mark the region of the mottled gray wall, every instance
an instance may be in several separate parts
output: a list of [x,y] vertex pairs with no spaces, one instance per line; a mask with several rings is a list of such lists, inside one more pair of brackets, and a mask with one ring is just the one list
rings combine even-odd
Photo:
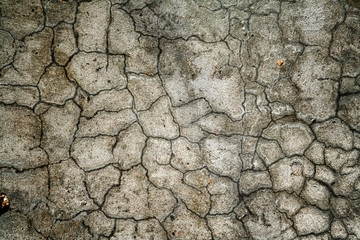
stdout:
[[1,13],[0,40],[0,188],[11,199],[10,209],[0,209],[0,239],[7,239],[299,239],[360,239],[360,13],[358,0],[175,0],[2,0],[0,4]]

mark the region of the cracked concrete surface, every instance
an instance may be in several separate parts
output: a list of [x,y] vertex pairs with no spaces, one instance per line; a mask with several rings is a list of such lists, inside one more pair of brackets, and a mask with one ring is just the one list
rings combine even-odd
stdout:
[[0,239],[282,239],[360,239],[360,4],[355,0],[49,0],[3,0],[0,4],[1,14],[0,37],[0,191],[9,195],[11,208],[0,214]]

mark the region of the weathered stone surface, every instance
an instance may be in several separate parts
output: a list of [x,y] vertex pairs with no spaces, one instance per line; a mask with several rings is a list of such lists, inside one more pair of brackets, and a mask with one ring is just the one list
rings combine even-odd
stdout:
[[239,182],[239,188],[240,193],[249,194],[256,191],[260,189],[270,188],[272,187],[272,183],[270,179],[270,175],[268,171],[245,171],[241,173],[241,176]]
[[40,168],[27,170],[23,172],[17,172],[11,169],[4,168],[0,170],[0,178],[2,179],[1,186],[1,191],[5,192],[8,196],[11,202],[11,209],[14,211],[19,211],[23,213],[27,213],[33,208],[42,200],[48,196],[48,173],[46,168]]
[[360,73],[360,69],[359,65],[360,61],[360,57],[358,52],[359,46],[359,31],[360,33],[359,14],[349,14],[345,20],[346,21],[336,29],[333,34],[334,37],[330,47],[330,54],[337,59],[344,61],[343,73],[345,76],[349,76],[356,77]]
[[305,203],[301,198],[294,194],[290,194],[285,191],[284,191],[277,193],[276,198],[277,202],[276,200],[277,209],[281,212],[285,212],[286,213],[288,217],[290,217],[297,213],[305,204]]
[[[208,41],[217,41],[224,38],[227,34],[228,30],[228,16],[225,9],[219,9],[216,11],[212,11],[205,7],[201,7],[196,4],[196,2],[186,2],[185,4],[181,1],[171,1],[163,0],[165,1],[154,2],[151,7],[145,7],[144,9],[132,12],[132,16],[135,20],[135,25],[138,30],[144,34],[147,34],[157,36],[164,36],[172,39],[181,37],[186,39],[192,35],[196,35],[201,39]],[[197,16],[196,18],[192,16]]]
[[[222,134],[226,135],[237,134],[244,134],[244,127],[241,121],[234,121],[230,119],[227,115],[223,114],[213,113],[211,113],[207,115],[198,120],[196,123],[201,129],[207,132],[214,134]],[[190,125],[190,128],[194,127]],[[176,116],[176,112],[174,115]]]
[[325,210],[329,208],[330,191],[327,188],[327,187],[314,180],[310,179],[304,184],[304,187],[301,193],[301,195],[307,202],[320,208],[321,209]]
[[96,94],[103,90],[110,90],[114,88],[120,89],[124,88],[126,84],[126,78],[124,74],[124,57],[115,55],[107,56],[106,54],[98,53],[88,53],[80,52],[73,57],[69,63],[66,68],[70,80],[75,80],[83,89],[91,94]]
[[281,160],[270,166],[269,170],[273,184],[273,189],[276,191],[282,191],[284,190],[289,192],[293,192],[300,193],[306,177],[312,176],[314,172],[314,168],[313,164],[304,158],[300,157],[294,157],[290,158],[285,158]]
[[72,25],[63,23],[58,24],[54,29],[54,41],[53,45],[54,49],[54,56],[55,60],[58,64],[65,65],[68,61],[69,59],[77,50],[76,40],[74,34],[73,30]]
[[356,165],[359,154],[359,152],[355,150],[346,152],[346,151],[339,149],[331,148],[329,148],[325,150],[325,161],[326,165],[339,172],[345,167],[352,166]]
[[11,34],[3,30],[0,30],[0,40],[2,44],[1,43],[0,50],[0,68],[2,68],[6,65],[12,62],[14,54],[15,54],[15,41],[11,35]]
[[318,234],[323,232],[327,230],[329,228],[330,222],[330,216],[329,214],[318,209],[314,207],[305,207],[300,210],[294,217],[294,226],[296,230],[299,235],[304,235],[312,233]]
[[102,204],[105,198],[105,195],[110,188],[115,185],[118,185],[120,181],[120,177],[121,175],[119,170],[114,167],[110,165],[101,169],[92,171],[86,173],[86,184],[90,197],[92,197],[97,204]]
[[146,144],[143,155],[143,163],[145,167],[149,167],[154,166],[155,162],[157,164],[167,164],[170,162],[171,154],[172,154],[171,149],[171,145],[170,141],[165,140],[165,139],[149,138]]
[[186,208],[183,204],[179,204],[172,213],[165,221],[163,225],[165,229],[171,237],[183,238],[188,239],[211,239],[211,233],[207,225],[205,220],[199,217],[195,214],[186,209]]
[[145,134],[152,137],[160,137],[169,139],[173,139],[179,136],[179,129],[178,124],[175,123],[172,115],[170,109],[170,102],[168,97],[162,97],[155,102],[149,110],[141,112],[138,117],[139,117],[139,122],[143,129]]
[[144,219],[151,217],[155,217],[160,220],[162,220],[172,211],[175,204],[175,200],[168,190],[159,189],[150,184],[145,174],[145,170],[141,167],[136,167],[131,170],[123,173],[119,187],[115,187],[110,190],[103,206],[103,210],[108,216],[122,218],[133,218],[137,220]]
[[[211,109],[207,101],[203,99],[198,99],[200,100],[195,100],[189,103],[182,106],[176,107],[175,106],[172,110],[175,120],[179,125],[183,126],[187,126],[191,123],[194,122],[209,113],[210,113]],[[204,119],[203,117],[201,121]]]
[[347,231],[344,225],[341,221],[336,219],[331,224],[331,235],[333,238],[340,239],[346,239],[346,238],[348,235]]
[[292,122],[284,120],[271,125],[263,131],[263,137],[271,139],[274,139],[278,141],[282,149],[287,156],[291,156],[297,154],[302,155],[307,147],[308,147],[314,138],[310,128],[306,124],[299,122]]
[[285,156],[282,151],[282,150],[279,145],[276,141],[266,140],[261,138],[258,143],[257,146],[257,153],[259,154],[260,158],[262,158],[265,164],[268,166],[272,164],[278,160],[284,157],[286,157]]
[[52,66],[47,68],[44,75],[42,76],[38,85],[40,92],[41,100],[45,102],[63,105],[67,99],[74,97],[75,93],[75,85],[67,79],[66,74],[63,67]]
[[121,130],[125,129],[134,122],[136,121],[136,117],[132,110],[127,109],[117,112],[110,112],[102,111],[97,114],[93,117],[89,119],[82,117],[80,120],[79,127],[77,133],[77,137],[91,137],[96,136],[102,134],[116,136]]
[[3,214],[5,215],[0,218],[0,229],[2,236],[7,238],[10,239],[27,239],[31,240],[40,239],[47,239],[38,233],[34,229],[30,227],[26,217],[22,214],[18,212],[12,211],[7,212],[9,213]]
[[105,166],[111,163],[118,162],[114,158],[112,152],[113,145],[115,145],[116,139],[115,137],[98,136],[94,138],[79,138],[74,141],[72,145],[71,151],[71,155],[75,160],[80,167],[85,171],[94,170]]
[[[299,40],[309,45],[317,45],[328,46],[331,39],[331,31],[336,24],[342,21],[344,12],[340,4],[335,2],[331,2],[324,0],[314,2],[309,0],[299,2],[287,2],[283,4],[279,22],[284,32],[284,40],[287,42],[295,42]],[[301,13],[297,10],[300,8],[302,9]]]
[[78,39],[79,49],[85,51],[98,51],[105,52],[106,48],[106,31],[108,26],[107,22],[110,16],[110,9],[109,2],[105,1],[97,0],[90,2],[84,2],[80,3],[77,14],[76,19],[74,26],[75,31],[78,35]]
[[298,240],[360,239],[360,167],[359,163],[360,137],[360,44],[360,5],[354,0],[283,1],[275,0],[199,0],[193,1],[171,0],[1,0],[0,7],[0,190],[10,197],[10,208],[0,209],[0,239],[7,239],[195,239],[255,239]]
[[121,9],[112,8],[111,17],[111,22],[109,28],[109,51],[112,53],[127,55],[126,62],[127,60],[126,68],[129,72],[142,73],[149,75],[153,75],[157,73],[157,60],[159,52],[157,39],[148,35],[149,36],[141,36],[139,32],[135,32],[133,20],[130,15]]
[[135,107],[138,111],[146,110],[150,108],[153,103],[159,98],[166,94],[163,88],[160,80],[158,76],[151,77],[144,75],[140,75],[130,74],[128,80],[128,87],[131,93],[134,97]]
[[315,164],[324,164],[324,151],[325,147],[324,144],[321,143],[317,141],[314,141],[309,147],[304,154],[305,156]]
[[127,129],[123,131],[118,135],[116,144],[112,150],[115,159],[118,163],[121,169],[125,170],[129,169],[133,166],[138,164],[141,162],[142,152],[145,146],[145,142],[147,138],[143,133],[141,128],[139,124],[135,123]]
[[329,120],[322,123],[318,123],[313,125],[313,129],[318,141],[325,143],[326,146],[335,147],[340,147],[346,150],[351,150],[353,146],[353,134],[347,125],[344,124],[340,119],[336,118],[335,119]]
[[46,21],[45,19],[45,24],[52,27],[58,25],[59,22],[74,23],[75,19],[76,8],[78,4],[75,0],[70,0],[59,2],[55,0],[41,0],[43,4],[45,13]]
[[14,37],[18,39],[21,39],[30,34],[37,31],[42,30],[44,22],[43,8],[40,0],[34,0],[36,1],[28,0],[24,1],[20,0],[14,1],[2,1],[1,16],[1,28],[11,32]]
[[83,110],[81,114],[86,117],[92,117],[99,111],[106,111],[113,112],[131,108],[133,100],[131,95],[129,91],[125,89],[121,90],[112,89],[111,91],[106,90],[102,91],[96,95],[89,95],[82,91],[77,94],[75,101],[80,105]]
[[[164,82],[164,86],[174,105],[178,105],[189,102],[195,99],[204,97],[215,111],[227,113],[234,119],[240,119],[243,114],[243,109],[242,104],[244,100],[244,96],[243,89],[244,85],[240,77],[237,69],[226,65],[230,51],[224,43],[207,44],[198,40],[191,39],[186,42],[182,40],[172,41],[161,41],[162,54],[160,56],[159,69],[161,78]],[[217,59],[209,63],[208,59]]]
[[67,219],[73,217],[82,211],[87,210],[91,210],[97,208],[93,201],[89,196],[86,189],[85,184],[85,173],[71,160],[67,160],[60,163],[49,166],[50,190],[49,200],[56,205],[54,210],[56,211],[57,218],[63,219]]
[[99,211],[95,211],[86,216],[84,221],[84,225],[89,226],[89,230],[92,235],[98,236],[102,235],[109,236],[112,232],[115,226],[115,219],[110,219],[105,216],[103,212]]
[[65,106],[61,107],[57,107],[53,106],[47,109],[45,113],[41,116],[43,127],[43,135],[41,141],[41,145],[46,151],[49,157],[49,163],[56,163],[69,158],[69,152],[77,127],[78,119],[80,115],[80,109],[70,100]]
[[35,104],[39,101],[39,92],[37,88],[35,87],[29,87],[23,86],[25,87],[5,86],[0,86],[0,102],[2,102],[6,104],[11,104],[16,103],[19,105],[26,106],[32,108],[36,105]]
[[332,80],[337,80],[340,76],[340,64],[328,56],[328,49],[317,47],[306,47],[303,53],[299,58],[294,68],[292,75],[292,80],[300,91],[297,100],[294,105],[298,117],[307,122],[311,122],[314,120],[318,120],[323,121],[335,116],[337,92],[338,92],[338,83]]
[[148,220],[137,221],[131,220],[117,220],[114,235],[110,239],[114,240],[119,239],[153,239],[155,240],[166,239],[166,233],[162,227],[159,222],[154,219],[150,219]]
[[21,170],[38,167],[47,164],[48,160],[46,153],[40,146],[39,148],[41,137],[41,119],[28,109],[20,107],[0,105],[0,130],[1,134],[0,139],[0,151],[1,155],[0,164],[1,167],[12,167]]
[[328,167],[324,165],[317,165],[315,170],[315,174],[314,178],[317,180],[327,184],[330,185],[334,183],[336,178],[335,173]]
[[239,157],[239,153],[241,152],[240,137],[224,137],[210,136],[201,142],[201,148],[203,156],[209,170],[213,171],[218,174],[223,176],[227,176],[237,180],[240,178],[240,174],[242,167],[242,163]]
[[14,61],[12,65],[2,69],[0,77],[0,84],[25,85],[33,85],[35,86],[38,82],[44,71],[45,67],[51,63],[51,45],[53,36],[53,32],[50,28],[46,28],[40,32],[35,33],[30,36],[26,36],[23,42],[18,42],[17,52],[14,57]]
[[209,227],[212,231],[215,239],[230,239],[234,238],[239,239],[244,239],[248,238],[248,236],[244,227],[242,223],[236,219],[234,214],[230,214],[232,215],[218,216],[210,216],[208,217],[208,221]]
[[354,129],[358,131],[360,131],[360,94],[355,94],[353,95],[340,97],[339,102],[338,116],[348,124]]
[[74,218],[70,220],[61,221],[57,221],[52,228],[52,231],[50,237],[53,239],[62,239],[60,238],[73,239],[78,238],[85,239],[89,239],[91,238],[91,234],[89,233],[89,229],[83,224],[85,213],[81,213]]
[[182,171],[193,170],[199,169],[204,166],[204,160],[201,155],[200,146],[196,143],[191,143],[184,138],[181,137],[177,139],[172,141],[172,150],[174,155],[171,161],[172,166]]
[[245,202],[249,210],[253,214],[250,214],[243,218],[244,225],[250,234],[254,239],[261,239],[265,236],[268,238],[274,238],[279,237],[281,240],[281,235],[283,231],[289,228],[291,224],[284,214],[280,213],[276,210],[276,203],[275,196],[268,190],[260,190],[246,198]]

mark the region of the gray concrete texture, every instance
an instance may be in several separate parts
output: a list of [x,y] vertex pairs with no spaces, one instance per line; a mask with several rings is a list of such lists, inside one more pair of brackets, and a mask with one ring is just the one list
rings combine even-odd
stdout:
[[119,239],[123,240],[172,239],[302,239],[360,239],[360,1],[329,0],[38,0],[1,0],[0,46],[0,191],[6,193],[10,200],[10,207],[0,215],[0,239]]

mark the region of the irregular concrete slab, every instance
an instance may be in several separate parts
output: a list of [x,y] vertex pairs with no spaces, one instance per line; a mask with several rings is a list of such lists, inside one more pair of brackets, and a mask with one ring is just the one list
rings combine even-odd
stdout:
[[139,75],[131,74],[128,78],[128,88],[134,97],[135,107],[138,111],[148,110],[154,102],[162,96],[166,94],[162,86],[162,84],[158,76],[151,77],[144,75]]
[[108,1],[95,0],[97,1],[85,2],[80,3],[77,12],[76,17],[76,21],[74,25],[74,29],[78,37],[78,41],[79,49],[85,51],[95,51],[106,52],[106,35],[106,31],[108,26],[108,22],[110,17],[110,5]]
[[214,238],[219,239],[229,239],[233,238],[240,239],[244,239],[249,237],[242,223],[236,219],[234,214],[230,214],[232,215],[218,216],[210,216],[208,217],[209,227],[212,231],[214,235]]
[[[295,42],[299,40],[309,45],[317,45],[328,46],[331,39],[331,31],[335,25],[343,20],[344,15],[343,9],[339,3],[334,2],[330,2],[323,0],[315,2],[309,0],[294,3],[292,2],[288,2],[283,4],[279,22],[284,32],[284,41]],[[302,14],[297,10],[300,8],[302,9]]]
[[30,36],[25,37],[24,41],[18,43],[18,50],[16,56],[15,54],[13,65],[6,68],[2,69],[0,79],[0,83],[4,84],[21,85],[31,85],[35,86],[37,84],[45,69],[50,64],[52,60],[51,55],[51,47],[53,36],[53,32],[50,28],[46,28],[40,32],[36,32]]
[[141,126],[139,124],[135,123],[127,129],[123,131],[118,135],[116,144],[112,150],[114,159],[119,165],[122,170],[127,170],[136,165],[141,163],[142,152],[145,146],[145,142],[147,138],[143,133]]
[[175,208],[175,209],[169,217],[164,221],[163,225],[169,236],[174,237],[178,237],[192,239],[203,239],[203,240],[211,238],[211,233],[207,226],[206,221],[195,214],[186,209],[186,207],[182,204]]
[[61,22],[72,23],[75,21],[76,9],[78,5],[76,1],[72,0],[60,2],[62,4],[60,4],[55,0],[41,0],[43,4],[45,13],[46,20],[45,21],[46,26],[50,26],[53,27],[57,25]]
[[[97,208],[93,201],[89,196],[85,184],[85,173],[71,160],[66,160],[59,163],[49,166],[50,191],[49,200],[56,205],[56,209],[54,209],[58,215],[57,218],[60,219],[68,219],[75,216],[82,211],[89,210],[93,210]],[[61,230],[62,228],[58,229]]]
[[6,238],[14,239],[18,238],[25,239],[47,239],[41,235],[42,234],[36,232],[35,229],[29,227],[26,216],[18,212],[12,211],[7,212],[9,213],[4,214],[4,216],[0,218],[0,230],[3,236],[6,236]]
[[160,137],[168,139],[173,139],[179,136],[179,129],[178,124],[175,123],[172,115],[170,109],[170,102],[168,97],[162,97],[155,102],[149,110],[145,111],[139,113],[139,122],[143,129],[145,134],[152,137]]
[[65,104],[66,100],[74,97],[75,93],[75,85],[67,79],[66,74],[64,68],[55,66],[50,66],[52,67],[47,68],[43,76],[42,76],[38,85],[40,92],[41,100],[48,103],[52,103],[56,104],[61,105]]
[[179,125],[183,126],[187,126],[191,123],[199,119],[207,114],[211,112],[211,108],[207,101],[203,99],[199,99],[182,106],[176,107],[175,106],[172,110],[175,120]]
[[49,163],[57,163],[61,161],[69,158],[70,148],[73,141],[74,135],[77,129],[78,119],[80,115],[80,109],[74,102],[70,101],[63,107],[57,107],[53,106],[47,109],[41,116],[43,127],[43,135],[41,141],[41,145],[46,151],[49,156]]
[[11,104],[16,103],[19,105],[26,106],[32,108],[36,105],[35,104],[39,101],[39,92],[37,88],[35,87],[29,87],[23,86],[25,87],[7,86],[0,86],[0,102],[2,102],[6,104]]
[[351,150],[353,146],[353,134],[347,125],[344,124],[340,119],[336,118],[334,118],[334,119],[326,121],[322,123],[318,123],[313,125],[313,129],[316,136],[319,141],[324,143],[328,147],[340,147],[346,150]]
[[174,155],[171,159],[171,162],[172,166],[182,171],[195,170],[200,168],[204,166],[204,161],[201,155],[200,147],[199,145],[195,143],[191,143],[184,138],[180,137],[175,140],[172,141],[172,150]]
[[86,91],[91,94],[96,94],[103,90],[110,90],[114,88],[119,89],[119,90],[124,88],[126,84],[126,77],[124,73],[124,57],[115,55],[109,56],[105,54],[97,53],[88,53],[80,52],[73,57],[67,66],[66,69],[70,80],[74,80]]
[[276,123],[272,124],[266,129],[262,133],[263,137],[277,140],[279,143],[286,156],[292,156],[298,154],[302,155],[307,148],[313,140],[314,138],[310,128],[306,124],[299,122],[283,119]]
[[41,135],[41,122],[40,118],[27,108],[11,106],[0,105],[0,130],[1,134],[0,141],[0,151],[1,155],[0,164],[1,167],[13,167],[20,170],[42,166],[48,163],[48,158],[46,152],[40,147]]
[[15,52],[15,40],[11,35],[11,34],[3,30],[0,30],[0,40],[2,43],[2,45],[0,47],[0,68],[2,68],[13,61],[13,59]]
[[120,178],[121,174],[119,170],[111,165],[104,168],[86,173],[86,184],[90,197],[92,197],[96,203],[101,204],[102,204],[105,198],[105,195],[110,188],[115,185],[118,185],[120,182]]
[[260,189],[270,188],[272,187],[272,183],[268,171],[246,171],[241,173],[241,176],[239,182],[239,189],[240,193],[249,194],[256,191]]
[[201,148],[203,156],[209,170],[213,171],[218,174],[224,176],[230,177],[235,180],[239,180],[241,172],[242,167],[242,163],[239,157],[239,153],[241,152],[241,147],[240,143],[241,137],[231,137],[227,138],[223,137],[211,136],[201,142]]
[[109,216],[120,218],[133,218],[137,220],[150,218],[151,217],[155,217],[160,220],[163,220],[173,209],[175,202],[174,197],[166,190],[157,188],[150,184],[145,174],[145,169],[141,167],[136,167],[129,171],[122,174],[120,186],[112,188],[107,195],[103,207],[103,211]]
[[117,220],[114,235],[110,239],[114,240],[119,239],[166,239],[166,233],[162,226],[161,226],[159,222],[154,219],[147,220],[138,221],[128,220]]
[[[214,44],[208,44],[192,38],[187,41],[180,40],[172,41],[161,41],[160,45],[162,52],[160,56],[159,69],[161,78],[164,82],[164,86],[171,99],[173,104],[177,106],[184,103],[187,103],[198,98],[205,98],[214,110],[226,113],[234,119],[240,119],[243,114],[242,104],[244,100],[243,89],[244,85],[237,69],[226,65],[231,52],[226,45],[221,42]],[[212,61],[207,60],[212,59]]]
[[117,162],[114,158],[112,151],[113,146],[116,142],[116,138],[114,137],[99,136],[94,138],[79,138],[74,141],[72,145],[71,151],[71,155],[80,167],[85,171],[93,170],[98,169],[107,165],[111,163],[115,163]]
[[329,228],[330,220],[330,216],[329,214],[318,209],[314,207],[305,207],[300,210],[294,217],[294,226],[299,235],[304,235],[312,233],[318,234],[323,232],[327,230]]
[[311,204],[316,206],[324,210],[328,209],[329,207],[330,192],[327,187],[314,180],[311,179],[307,181],[306,182],[303,189],[301,193],[301,195],[305,200]]
[[299,194],[303,186],[306,177],[312,176],[314,172],[314,167],[312,163],[306,159],[302,157],[293,157],[291,158],[285,158],[281,160],[270,166],[269,170],[273,184],[273,189],[276,191],[282,191],[295,192]]
[[131,109],[133,101],[132,97],[130,93],[127,89],[120,90],[113,89],[109,91],[106,90],[102,91],[96,95],[89,95],[82,91],[79,91],[75,99],[76,103],[80,105],[83,110],[81,114],[86,117],[92,117],[99,111],[103,111],[114,112],[119,111],[125,109]]
[[56,62],[61,65],[65,65],[69,60],[69,59],[72,55],[76,53],[77,49],[76,41],[72,25],[63,23],[58,24],[54,29],[54,41],[53,45],[54,49],[54,57]]
[[131,109],[127,109],[117,112],[112,112],[102,111],[97,114],[93,117],[89,119],[82,117],[80,120],[78,129],[77,134],[78,137],[93,137],[102,134],[116,136],[120,131],[125,129],[129,126],[136,121],[136,116]]
[[21,1],[23,0],[13,1],[11,0],[2,2],[1,14],[1,18],[2,28],[7,30],[11,32],[16,39],[21,39],[30,34],[38,31],[42,29],[44,22],[43,7],[40,0],[33,1],[31,0]]
[[106,236],[110,236],[115,226],[115,219],[111,219],[107,218],[103,212],[99,211],[95,211],[86,216],[84,221],[84,225],[89,227],[90,229],[90,233],[94,236],[98,236],[102,235]]
[[141,10],[133,11],[131,14],[135,21],[135,25],[138,30],[144,34],[156,36],[163,36],[172,39],[181,37],[185,39],[193,35],[198,35],[199,38],[205,41],[218,41],[226,37],[228,30],[228,16],[225,9],[219,9],[212,11],[208,8],[199,6],[194,2],[173,1],[163,0],[165,1],[154,2],[151,7],[146,7]]
[[338,116],[348,124],[354,129],[358,131],[360,131],[360,94],[355,94],[353,95],[340,97],[339,102]]

